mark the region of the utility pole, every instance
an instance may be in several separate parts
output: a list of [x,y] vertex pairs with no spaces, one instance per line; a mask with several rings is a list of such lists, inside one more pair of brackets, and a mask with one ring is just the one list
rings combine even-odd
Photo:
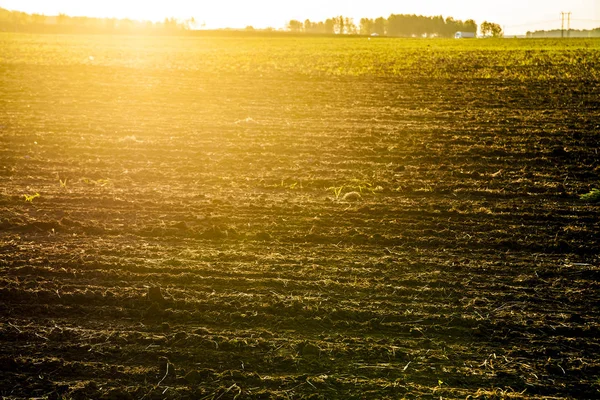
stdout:
[[567,16],[567,22],[568,38],[570,35],[570,24],[572,12],[561,12],[561,38],[564,38],[564,30],[565,20],[565,16]]

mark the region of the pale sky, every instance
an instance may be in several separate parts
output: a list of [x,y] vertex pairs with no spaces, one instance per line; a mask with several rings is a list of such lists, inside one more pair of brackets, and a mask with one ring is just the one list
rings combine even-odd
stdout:
[[257,28],[271,27],[283,28],[290,19],[319,21],[338,15],[353,17],[357,23],[361,17],[375,18],[381,16],[386,18],[391,14],[419,14],[428,16],[441,15],[463,20],[472,18],[479,24],[485,20],[500,24],[508,35],[541,29],[560,29],[560,11],[572,12],[571,28],[580,29],[600,27],[600,0],[502,0],[491,2],[484,0],[345,0],[302,0],[291,2],[280,0],[186,0],[152,1],[105,0],[101,1],[75,0],[0,0],[0,8],[55,15],[62,13],[73,16],[117,17],[158,21],[168,17],[186,19],[193,17],[200,22],[205,22],[207,28],[241,28],[251,25]]

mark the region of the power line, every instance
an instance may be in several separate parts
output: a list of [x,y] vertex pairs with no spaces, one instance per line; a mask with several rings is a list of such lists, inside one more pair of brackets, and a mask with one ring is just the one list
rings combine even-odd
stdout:
[[589,22],[599,22],[600,24],[600,20],[586,19],[571,19],[572,21]]
[[564,37],[564,30],[565,20],[565,16],[567,16],[567,21],[568,31],[570,34],[570,28],[571,18],[572,12],[561,12],[561,37]]
[[[554,18],[553,20],[537,21],[525,23],[510,25],[504,25],[508,28],[514,28],[530,26],[547,24],[551,23],[555,23],[556,21]],[[600,23],[600,20],[586,19],[579,19],[571,18],[572,23],[573,22],[596,22]]]
[[511,28],[516,27],[521,27],[525,26],[538,25],[552,23],[556,22],[556,20],[548,20],[544,21],[541,21],[526,23],[514,25],[507,25],[505,26]]

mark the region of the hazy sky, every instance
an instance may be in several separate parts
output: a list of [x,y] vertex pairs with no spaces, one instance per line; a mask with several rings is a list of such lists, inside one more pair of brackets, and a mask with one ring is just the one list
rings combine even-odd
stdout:
[[91,1],[83,0],[0,0],[0,7],[10,9],[54,15],[61,13],[72,15],[79,15],[157,20],[161,20],[166,17],[187,18],[192,17],[201,22],[205,22],[207,28],[231,27],[240,28],[247,26],[281,28],[291,19],[319,21],[337,15],[353,17],[356,23],[362,17],[374,18],[381,16],[387,17],[392,13],[403,14],[442,15],[464,20],[471,18],[480,23],[486,20],[504,25],[506,34],[524,33],[528,30],[560,28],[560,11],[572,12],[572,28],[592,28],[600,26],[600,0],[502,0],[491,2],[484,0],[360,0],[303,0],[292,2],[281,0],[201,0],[138,1],[116,0]]

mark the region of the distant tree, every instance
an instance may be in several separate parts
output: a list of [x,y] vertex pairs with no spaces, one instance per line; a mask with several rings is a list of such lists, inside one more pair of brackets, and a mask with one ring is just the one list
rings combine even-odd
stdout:
[[380,35],[385,35],[386,31],[385,29],[386,23],[386,19],[382,17],[379,17],[373,21],[373,29],[372,27],[373,33]]
[[429,32],[431,36],[444,36],[445,30],[445,22],[443,16],[440,15],[438,16],[431,17],[431,23],[430,27]]
[[336,24],[335,19],[330,18],[325,20],[323,28],[324,28],[324,32],[322,33],[329,34],[334,34],[335,32],[335,28]]
[[196,21],[194,17],[188,18],[190,19],[185,20],[185,26],[184,24],[185,29],[190,30],[195,28],[196,26]]
[[465,21],[463,25],[462,31],[468,32],[472,32],[476,33],[478,27],[476,22],[472,19],[469,19]]
[[304,22],[304,32],[316,34],[317,33],[328,33],[326,32],[325,31],[325,23],[323,22],[313,22],[308,19],[307,18]]
[[304,22],[304,27],[303,25],[304,32],[309,33],[313,33],[314,31],[313,23],[309,20],[311,19],[306,19]]
[[28,24],[30,15],[23,12],[13,11],[14,12],[10,12],[9,16],[11,23],[11,24],[15,31],[19,31],[23,30]]
[[499,24],[493,23],[487,21],[483,21],[480,27],[481,33],[484,36],[501,37],[502,35],[502,29]]
[[491,34],[491,30],[490,23],[486,21],[484,21],[480,26],[481,35],[483,36],[487,36]]
[[65,25],[69,21],[70,17],[63,13],[59,13],[58,17],[57,18],[57,23],[60,25]]
[[[170,18],[165,18],[163,25],[164,30],[168,32],[174,32],[176,31],[181,27],[177,20],[173,17]],[[120,30],[128,32],[132,29],[132,21],[128,19],[118,20],[119,31]]]
[[288,23],[287,28],[292,32],[301,32],[303,28],[303,23],[299,21],[295,20],[290,20]]
[[31,15],[32,20],[34,24],[44,24],[46,21],[46,16],[42,14],[37,14],[35,13]]
[[403,23],[402,18],[400,15],[392,14],[388,17],[387,22],[387,31],[388,35],[393,36],[401,36],[402,34],[402,27]]
[[445,28],[443,34],[443,36],[449,37],[453,37],[454,36],[456,32],[460,30],[456,20],[455,19],[451,17],[447,17],[445,21]]
[[503,31],[500,25],[496,23],[492,23],[491,32],[493,37],[502,37],[503,35]]
[[412,33],[411,35],[419,37],[423,37],[428,35],[430,26],[431,18],[418,15],[420,16],[412,16]]
[[336,21],[336,33],[340,34],[344,34],[344,21],[345,21],[343,16],[340,16],[335,19]]
[[359,30],[361,35],[369,35],[373,32],[374,22],[372,19],[366,18],[361,18],[360,21],[360,26]]
[[344,33],[347,34],[356,34],[357,32],[357,28],[355,24],[354,23],[353,18],[345,17],[344,20]]

